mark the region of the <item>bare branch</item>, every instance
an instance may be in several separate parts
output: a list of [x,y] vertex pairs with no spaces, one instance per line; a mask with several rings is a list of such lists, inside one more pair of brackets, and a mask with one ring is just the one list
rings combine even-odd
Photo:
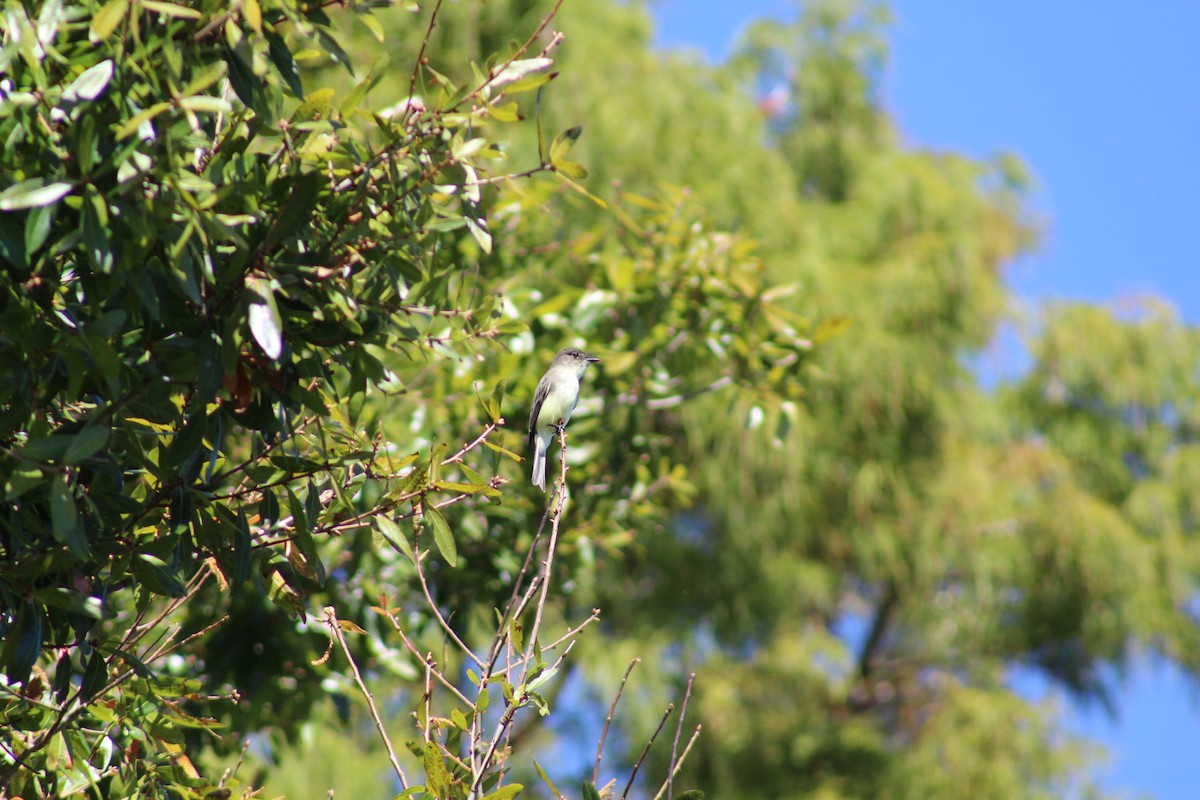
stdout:
[[664,727],[665,723],[674,709],[674,704],[670,703],[666,708],[658,726],[648,741],[641,754],[632,771],[622,794],[622,800],[627,797],[635,779],[655,740]]
[[610,706],[598,745],[592,776],[592,784],[596,783],[598,779],[598,774],[604,746],[608,732],[618,704],[630,675],[636,665],[640,662],[640,658],[635,657],[629,664],[620,683],[618,690]]
[[703,727],[698,724],[694,730],[692,735],[670,774],[667,781],[665,781],[656,794],[653,800],[660,800],[667,790],[669,784],[673,779],[681,770],[683,764],[700,734]]
[[373,695],[363,680],[361,674],[344,638],[335,610],[331,605],[324,608],[326,622],[332,639],[336,639],[348,661],[357,684],[366,701],[377,729],[388,753],[389,757],[402,789],[407,789],[408,785],[406,776],[398,761],[395,751],[374,701]]
[[683,725],[687,707],[696,677],[694,672],[689,675],[680,711],[676,733],[673,741],[667,783],[667,800],[673,800],[673,779],[678,749],[679,740]]

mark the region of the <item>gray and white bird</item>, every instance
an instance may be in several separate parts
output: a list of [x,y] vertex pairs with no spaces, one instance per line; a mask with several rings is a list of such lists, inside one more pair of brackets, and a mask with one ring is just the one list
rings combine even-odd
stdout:
[[533,452],[532,483],[545,492],[546,486],[546,457],[548,448],[559,424],[565,426],[575,409],[580,391],[580,382],[589,364],[601,361],[579,349],[567,347],[560,350],[537,386],[533,400],[528,429],[529,448]]

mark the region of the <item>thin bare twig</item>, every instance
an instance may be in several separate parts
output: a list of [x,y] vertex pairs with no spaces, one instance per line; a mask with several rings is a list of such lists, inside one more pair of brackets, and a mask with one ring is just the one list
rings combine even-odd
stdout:
[[402,789],[407,789],[408,785],[406,776],[398,761],[394,748],[374,701],[373,695],[364,681],[342,633],[335,609],[331,606],[326,606],[324,610],[327,625],[329,629],[331,638],[337,641],[348,660],[355,680],[366,701],[375,724],[387,751],[392,765],[399,780]]
[[431,13],[430,19],[418,53],[410,79],[410,84],[406,106],[406,113],[411,112],[412,108],[412,101],[415,95],[416,85],[421,68],[425,65],[425,54],[433,32],[443,0],[437,0]]
[[692,735],[670,774],[667,781],[664,782],[652,800],[660,800],[667,790],[668,784],[681,770],[683,764],[700,734],[703,726],[697,723]]
[[560,475],[554,498],[551,503],[554,509],[550,512],[551,520],[551,534],[543,567],[540,594],[535,611],[534,623],[529,632],[528,647],[525,659],[529,661],[537,644],[537,637],[539,633],[548,596],[562,513],[566,508],[567,494],[566,474],[568,469],[566,464],[567,452],[567,435],[564,426],[558,426],[560,449]]
[[635,657],[629,664],[620,683],[618,690],[610,706],[598,745],[592,776],[593,785],[597,782],[599,769],[605,742],[615,711],[631,673],[641,659]]
[[670,758],[668,779],[667,800],[673,800],[673,779],[679,742],[687,707],[692,691],[696,676],[694,672],[689,675],[681,707]]
[[[386,616],[400,636],[406,647],[412,654],[420,660],[424,660],[424,656],[420,653],[404,631],[402,627],[396,619],[390,614]],[[435,669],[432,674],[436,677],[443,686],[448,689],[462,702],[469,706],[475,706],[474,702],[469,699],[450,681],[446,679],[440,670]]]
[[425,597],[430,607],[441,626],[466,655],[480,668],[484,668],[484,663],[461,639],[444,618],[432,596],[422,568],[421,563],[430,551],[421,552],[417,548],[414,553],[414,561],[419,581]]
[[627,797],[635,779],[655,740],[663,728],[667,720],[674,709],[674,703],[670,703],[666,708],[658,726],[653,734],[648,741],[633,769],[622,794],[622,800]]
[[460,462],[465,454],[476,448],[496,429],[498,425],[503,424],[504,420],[502,419],[489,423],[484,430],[476,439],[442,462],[443,467],[444,465]]
[[423,699],[425,712],[425,723],[423,733],[424,741],[427,745],[430,740],[431,711],[430,706],[432,694],[432,675],[434,660],[432,653],[428,653],[424,658],[426,677],[424,695]]

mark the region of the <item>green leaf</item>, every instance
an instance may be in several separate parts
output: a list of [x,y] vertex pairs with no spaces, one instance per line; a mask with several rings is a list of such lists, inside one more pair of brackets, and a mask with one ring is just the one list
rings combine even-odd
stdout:
[[57,434],[46,437],[31,440],[19,450],[20,458],[41,462],[55,462],[61,459],[74,440],[72,436],[61,434]]
[[319,172],[310,172],[299,176],[295,179],[282,209],[278,214],[266,237],[265,246],[272,247],[287,237],[309,227],[310,216],[317,204],[319,194],[324,178]]
[[552,142],[549,151],[549,159],[551,163],[556,165],[563,160],[574,144],[579,138],[582,132],[582,126],[576,126],[558,134]]
[[150,554],[141,553],[133,563],[133,570],[136,578],[153,593],[174,598],[183,597],[186,593],[186,586],[175,571],[159,558]]
[[412,550],[404,534],[396,523],[384,514],[375,517],[377,529],[381,535],[395,550],[413,561]]
[[150,679],[154,677],[154,673],[146,663],[133,654],[119,648],[113,647],[107,647],[105,648],[116,655],[134,670],[135,674],[142,678]]
[[126,14],[129,4],[128,0],[110,0],[94,16],[89,27],[89,39],[94,42],[98,42],[108,37],[122,21]]
[[562,793],[557,788],[549,778],[535,758],[534,763],[536,771],[543,781],[544,781],[555,797],[561,797]]
[[605,201],[589,192],[582,186],[574,181],[562,172],[556,171],[555,174],[565,183],[574,190],[588,199],[601,208],[605,209],[608,207]]
[[0,193],[0,211],[14,211],[46,206],[56,203],[74,190],[73,184],[65,182],[47,182],[43,177],[24,180],[10,186]]
[[375,38],[378,43],[382,44],[385,40],[385,32],[383,26],[379,21],[369,10],[356,6],[357,18],[371,33]]
[[262,33],[262,11],[260,6],[258,0],[242,0],[242,14],[244,19],[251,29],[258,33]]
[[311,531],[308,526],[296,527],[294,540],[305,561],[313,572],[313,576],[318,584],[324,584],[326,577],[326,572],[315,541]]
[[465,221],[469,231],[484,252],[488,254],[492,253],[492,237],[488,229],[486,219],[482,218],[477,219],[470,217],[464,217]]
[[535,691],[544,685],[557,674],[559,668],[552,668],[544,671],[539,674],[524,687],[524,692],[531,692]]
[[448,481],[437,481],[434,485],[436,489],[471,495],[478,494],[484,494],[490,496],[499,496],[501,492],[487,484],[467,483]]
[[33,591],[33,597],[47,606],[62,609],[96,619],[102,618],[102,601],[97,597],[92,597],[77,591],[71,591],[63,587],[42,587]]
[[152,119],[160,113],[172,107],[172,103],[163,101],[155,104],[141,111],[118,128],[115,135],[118,140],[125,139],[137,132],[142,125]]
[[49,205],[34,209],[27,215],[24,231],[24,237],[25,257],[31,259],[36,252],[40,249],[45,242],[50,232],[55,214],[56,205]]
[[455,567],[457,563],[457,552],[454,538],[444,517],[434,506],[428,505],[425,510],[425,517],[430,523],[435,543],[441,555],[451,567]]
[[451,777],[446,767],[445,762],[437,742],[432,740],[426,743],[422,761],[426,772],[428,788],[434,796],[440,800],[448,799],[451,782]]
[[140,6],[144,9],[165,16],[187,19],[198,20],[203,18],[203,13],[199,10],[160,0],[141,0]]
[[271,30],[267,30],[264,34],[268,44],[268,56],[284,81],[295,97],[303,99],[305,95],[300,75],[292,53],[285,40],[281,35]]
[[30,489],[42,483],[45,479],[45,475],[38,468],[19,468],[13,470],[5,484],[5,499],[10,501],[19,497]]
[[517,796],[525,787],[521,784],[510,784],[496,790],[496,791],[484,796],[483,800],[511,800]]
[[601,800],[601,795],[594,785],[590,781],[584,780],[582,783],[582,788],[583,800]]
[[109,428],[98,425],[93,425],[84,428],[79,434],[75,435],[63,458],[66,464],[77,464],[104,448],[108,441],[110,433]]
[[702,791],[693,789],[694,790],[689,790],[675,796],[676,800],[703,800],[706,794]]
[[563,160],[553,162],[555,171],[572,179],[579,180],[587,179],[588,171],[581,165],[577,163]]
[[79,699],[85,702],[95,696],[104,686],[107,680],[107,662],[99,649],[93,649],[85,668],[79,691]]
[[50,494],[51,520],[51,531],[55,540],[67,546],[75,556],[81,560],[87,559],[90,554],[86,533],[81,523],[74,497],[65,479],[56,479],[51,485]]
[[9,684],[25,682],[40,653],[42,641],[42,614],[39,606],[29,603],[21,603],[17,610],[14,621],[4,636],[3,660]]
[[498,422],[502,415],[502,404],[506,389],[506,381],[502,380],[495,385],[491,397],[491,401],[487,409],[491,416],[493,422]]
[[377,85],[386,72],[386,68],[390,65],[390,58],[386,53],[374,61],[367,75],[352,88],[338,109],[344,118],[353,114],[360,106],[367,93]]
[[488,440],[484,440],[483,444],[494,451],[506,456],[515,462],[520,463],[524,460],[522,457],[503,447]]

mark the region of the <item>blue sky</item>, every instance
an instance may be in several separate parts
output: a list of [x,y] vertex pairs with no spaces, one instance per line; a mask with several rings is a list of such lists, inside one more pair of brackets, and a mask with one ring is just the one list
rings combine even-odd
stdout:
[[[1032,206],[1048,225],[1044,246],[1010,273],[1011,285],[1029,305],[1056,297],[1106,302],[1149,293],[1169,300],[1189,322],[1200,323],[1200,270],[1196,257],[1200,212],[1200,3],[1189,0],[1102,0],[1045,2],[1041,0],[894,0],[890,63],[882,97],[908,143],[985,157],[1005,150],[1019,155],[1031,169],[1038,183]],[[1127,678],[1119,697],[1119,717],[1111,720],[1102,710],[1064,706],[1065,725],[1103,743],[1111,757],[1101,776],[1104,787],[1133,797],[1145,793],[1162,800],[1192,800],[1200,787],[1200,708],[1196,687],[1171,667],[1145,657]],[[660,46],[700,48],[713,62],[724,58],[748,20],[768,16],[791,20],[797,6],[787,0],[658,0],[652,4]],[[1022,689],[1039,696],[1047,690],[1033,678],[1021,678]]]

